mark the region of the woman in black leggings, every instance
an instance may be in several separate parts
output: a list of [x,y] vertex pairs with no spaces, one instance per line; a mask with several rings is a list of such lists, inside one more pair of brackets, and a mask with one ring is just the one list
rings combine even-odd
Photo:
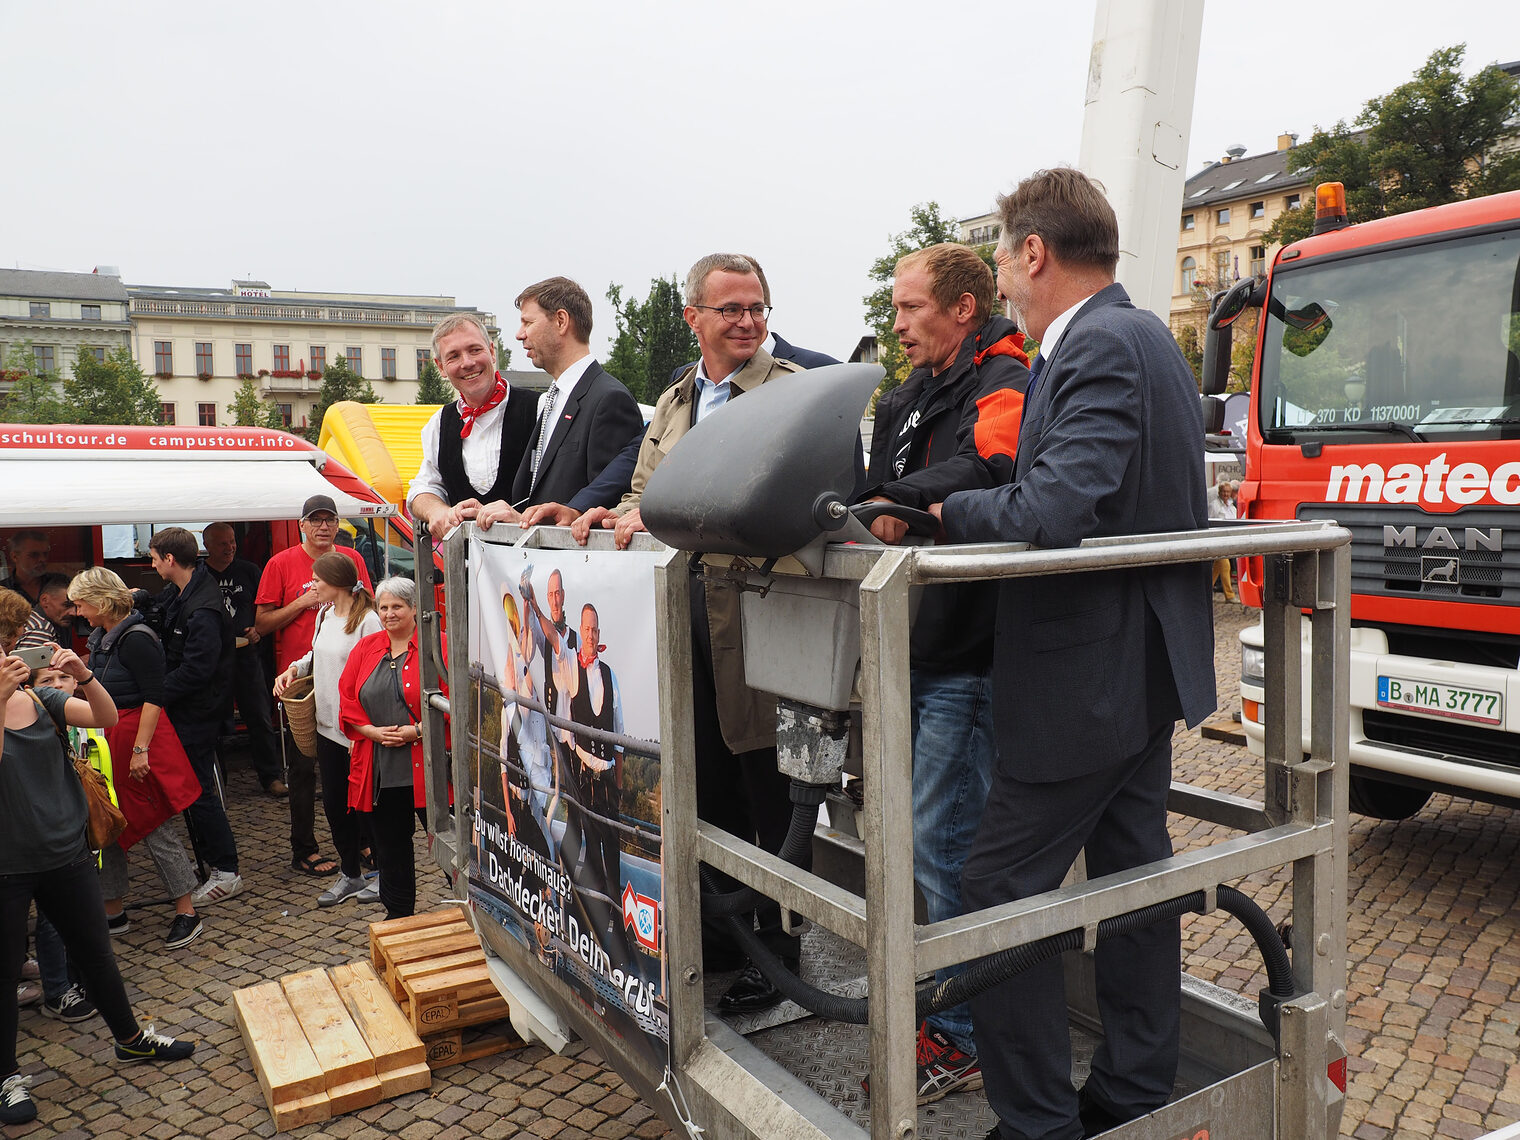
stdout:
[[17,1018],[16,989],[25,955],[28,912],[32,901],[59,932],[73,966],[82,975],[87,993],[112,1031],[118,1062],[176,1061],[190,1056],[195,1045],[140,1028],[130,1006],[111,946],[96,865],[87,840],[88,809],[81,784],[62,741],[64,724],[107,729],[118,717],[110,696],[73,651],[56,649],[50,665],[76,679],[80,696],[71,698],[52,688],[24,688],[31,671],[27,662],[10,654],[31,608],[25,597],[0,589],[0,643],[7,651],[0,663],[0,698],[5,710],[0,735],[0,968],[0,1124],[19,1124],[35,1119],[38,1111],[28,1092],[30,1077],[20,1073],[16,1056]]

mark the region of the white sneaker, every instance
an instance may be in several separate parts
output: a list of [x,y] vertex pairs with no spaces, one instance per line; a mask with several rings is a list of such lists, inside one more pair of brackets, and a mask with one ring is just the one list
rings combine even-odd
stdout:
[[243,887],[243,881],[238,873],[220,870],[213,870],[205,883],[193,891],[191,897],[192,903],[196,908],[224,901],[239,893]]
[[351,897],[362,895],[366,885],[362,877],[350,877],[340,874],[334,884],[319,896],[317,902],[319,907],[327,908],[338,904]]
[[379,901],[379,892],[378,879],[368,882],[354,897],[359,904],[371,904]]

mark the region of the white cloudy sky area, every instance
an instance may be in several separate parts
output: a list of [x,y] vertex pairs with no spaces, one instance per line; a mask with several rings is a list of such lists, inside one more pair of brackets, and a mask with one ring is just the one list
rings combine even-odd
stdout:
[[[681,274],[697,256],[718,249],[752,252],[767,268],[776,298],[772,327],[794,342],[844,357],[862,333],[866,271],[917,202],[936,199],[948,215],[974,215],[1031,169],[1078,159],[1094,3],[773,0],[748,4],[591,0],[578,3],[448,2],[103,3],[62,0],[46,4],[0,3],[0,40],[10,45],[0,77],[8,171],[0,185],[0,265],[80,271],[118,264],[128,283],[219,286],[250,276],[282,289],[447,295],[496,313],[508,338],[517,326],[511,300],[523,285],[554,273],[576,277],[596,300],[596,350],[613,334],[608,282],[643,295],[653,275]],[[1466,41],[1469,68],[1520,58],[1520,8],[1510,0],[1432,4],[1402,0],[1281,7],[1208,0],[1189,153],[1189,173],[1237,141],[1254,153],[1273,148],[1277,133],[1330,125],[1407,78],[1434,48]]]

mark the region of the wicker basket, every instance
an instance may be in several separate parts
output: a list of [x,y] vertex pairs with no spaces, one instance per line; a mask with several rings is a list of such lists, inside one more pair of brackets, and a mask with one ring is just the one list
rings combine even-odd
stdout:
[[296,679],[289,684],[280,698],[285,711],[285,717],[297,746],[305,757],[314,758],[316,754],[317,730],[313,680],[310,676]]

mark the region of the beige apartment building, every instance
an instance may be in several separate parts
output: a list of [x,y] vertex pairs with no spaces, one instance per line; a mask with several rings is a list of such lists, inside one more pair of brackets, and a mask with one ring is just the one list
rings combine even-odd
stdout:
[[[102,267],[103,271],[87,273],[0,269],[0,369],[8,369],[12,350],[30,345],[36,369],[69,375],[80,351],[90,351],[100,360],[113,348],[129,343],[131,327],[128,316],[128,294],[116,271]],[[0,391],[10,388],[8,379],[0,382]]]
[[1313,189],[1309,174],[1289,170],[1297,135],[1285,133],[1278,137],[1275,151],[1246,156],[1244,146],[1232,146],[1223,157],[1185,180],[1170,320],[1173,333],[1190,324],[1201,332],[1209,295],[1243,277],[1264,273],[1277,246],[1266,241],[1266,232],[1283,211],[1312,205]]
[[286,424],[300,430],[317,402],[324,365],[342,356],[386,403],[414,403],[421,371],[430,356],[431,330],[440,319],[457,311],[479,312],[493,336],[499,332],[494,316],[444,297],[319,293],[278,290],[261,281],[233,281],[228,288],[169,287],[128,284],[133,354],[142,368],[154,378],[162,397],[164,422],[207,426],[231,422],[230,405],[243,379],[252,379],[261,398],[277,406]]

